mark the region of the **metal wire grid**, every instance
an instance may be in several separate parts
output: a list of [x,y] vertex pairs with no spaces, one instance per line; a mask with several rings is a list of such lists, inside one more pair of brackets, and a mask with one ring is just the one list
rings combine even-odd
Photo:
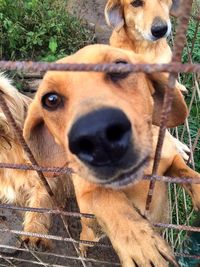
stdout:
[[[157,71],[166,71],[170,72],[169,85],[165,95],[161,119],[159,136],[152,175],[144,177],[151,180],[151,184],[147,201],[147,212],[148,212],[153,192],[155,181],[159,180],[176,183],[190,183],[193,181],[188,177],[183,178],[173,177],[162,177],[157,175],[157,170],[160,159],[161,151],[165,133],[167,118],[170,111],[173,95],[173,89],[178,72],[193,72],[194,86],[192,98],[189,109],[190,111],[196,97],[200,97],[200,93],[197,76],[200,71],[200,64],[193,64],[191,55],[194,47],[194,42],[190,50],[185,38],[192,5],[192,0],[183,1],[178,20],[178,25],[173,54],[172,63],[168,64],[158,64],[150,65],[146,64],[140,65],[130,65],[125,66],[112,64],[60,64],[50,63],[28,62],[12,62],[0,61],[0,68],[8,70],[35,70],[39,71],[54,70],[79,71],[122,72],[132,71],[137,72],[144,72],[149,73]],[[26,233],[22,231],[10,229],[0,229],[0,233],[7,232],[17,235],[24,235],[42,237],[54,240],[72,244],[74,249],[75,255],[63,255],[54,253],[46,252],[31,251],[28,247],[21,247],[0,245],[1,247],[20,252],[29,253],[33,259],[22,258],[10,255],[0,254],[0,258],[4,260],[0,262],[0,266],[17,266],[20,262],[20,266],[29,264],[43,266],[67,266],[63,265],[51,264],[49,260],[52,256],[59,258],[80,262],[80,266],[97,266],[94,264],[99,264],[102,266],[120,266],[118,262],[88,258],[84,258],[79,255],[77,244],[81,243],[90,244],[94,244],[104,250],[111,249],[111,245],[107,244],[83,241],[72,238],[65,219],[66,216],[76,218],[84,217],[89,218],[95,217],[89,214],[82,214],[75,212],[64,211],[57,202],[51,189],[42,171],[52,172],[56,175],[62,173],[73,173],[73,170],[66,168],[45,168],[38,165],[26,143],[22,135],[21,129],[18,128],[1,94],[0,95],[0,105],[7,118],[8,122],[15,131],[17,136],[29,158],[32,165],[10,164],[0,163],[0,168],[10,168],[28,170],[36,170],[45,187],[55,203],[57,208],[54,210],[25,207],[17,207],[10,205],[0,205],[0,209],[6,209],[47,213],[60,216],[62,222],[67,233],[66,237],[55,235],[41,235],[33,233]],[[186,201],[184,201],[186,216],[186,225],[179,225],[178,203],[177,201],[180,191],[174,184],[175,202],[171,207],[171,213],[175,208],[177,216],[177,225],[173,224],[155,224],[156,227],[160,227],[170,229],[166,234],[168,240],[174,247],[181,243],[179,234],[174,241],[173,230],[186,231],[195,231],[200,232],[200,228],[189,226],[189,217],[192,214],[187,215],[187,210]],[[189,145],[191,152],[189,160],[195,169],[194,158],[194,151],[200,135],[200,129],[193,144],[190,134],[189,124],[187,120],[181,134],[180,138],[176,129],[176,137],[182,141],[185,131],[188,133],[189,141]],[[189,57],[189,64],[181,64],[181,57],[185,42]],[[177,256],[200,258],[198,255],[185,255],[182,253],[178,253]],[[197,20],[196,29],[196,35],[199,27],[199,17],[195,16]],[[200,179],[195,182],[200,184]],[[47,260],[42,260],[45,255]],[[183,193],[184,199],[186,199],[184,191]]]

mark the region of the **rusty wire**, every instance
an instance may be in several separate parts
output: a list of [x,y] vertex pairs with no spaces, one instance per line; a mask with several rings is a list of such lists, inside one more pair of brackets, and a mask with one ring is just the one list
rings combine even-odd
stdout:
[[35,237],[40,238],[57,241],[68,242],[74,244],[83,244],[93,246],[97,246],[106,248],[110,248],[112,246],[103,243],[92,241],[82,240],[78,240],[74,239],[71,237],[55,236],[57,235],[44,234],[29,232],[17,230],[8,229],[8,228],[6,229],[0,229],[0,232],[3,233],[7,233],[19,235],[30,237]]
[[5,70],[16,70],[20,71],[24,70],[31,71],[38,71],[43,72],[51,70],[57,71],[61,71],[96,72],[116,73],[133,72],[143,72],[147,73],[160,72],[171,72],[176,73],[180,72],[189,73],[200,73],[200,64],[192,64],[190,63],[186,64],[182,64],[179,62],[174,62],[167,64],[123,64],[119,63],[117,64],[113,63],[97,64],[76,64],[68,63],[70,64],[62,63],[47,63],[27,61],[0,61],[0,69]]
[[[91,241],[83,240],[76,240],[72,238],[60,236],[52,235],[48,234],[44,234],[28,232],[16,230],[8,229],[0,229],[0,232],[5,233],[10,232],[8,233],[26,236],[42,238],[59,241],[66,242],[74,243],[78,244],[93,245],[104,248],[111,248],[111,245],[103,244],[105,243]],[[195,227],[183,225],[168,224],[162,223],[153,223],[153,226],[160,228],[169,228],[181,231],[194,232],[200,232],[200,227]]]
[[[38,265],[42,265],[42,263],[34,261],[30,260],[26,260],[22,258],[18,258],[10,256],[11,257],[7,256],[8,257],[3,257],[4,260],[10,264],[11,265],[3,265],[1,264],[0,266],[16,266],[10,261],[13,260],[27,263],[31,264],[30,263]],[[104,264],[115,266],[122,266],[118,263],[103,261],[97,261],[94,259],[89,259],[91,258],[87,259],[88,262],[99,263],[101,263],[103,267]],[[193,255],[181,253],[175,253],[175,256],[180,257],[190,258],[195,259],[200,259],[200,256],[196,255]],[[66,257],[67,259],[78,260],[78,258],[72,257]],[[55,265],[55,264],[52,266],[57,267],[66,267],[66,265]],[[17,250],[21,251],[25,251],[26,250],[20,249]],[[47,263],[43,263],[44,264],[48,266],[50,265]],[[42,252],[39,253],[42,254]],[[2,258],[1,255],[0,258]],[[87,260],[85,259],[84,259],[85,261]],[[11,246],[10,248],[12,249]],[[7,247],[9,247],[8,245]]]
[[43,172],[58,174],[67,174],[71,175],[71,174],[75,173],[71,168],[65,167],[44,167],[32,164],[25,164],[7,163],[0,163],[0,169],[15,169],[27,171],[28,170],[33,170]]
[[[174,95],[174,89],[177,76],[177,72],[171,72],[169,77],[168,88],[166,88],[165,94],[162,111],[161,113],[160,126],[159,136],[158,138],[154,162],[152,173],[152,175],[156,175],[157,173],[160,160],[165,134],[167,127],[168,118],[170,113],[173,99]],[[187,28],[188,26],[190,15],[191,10],[193,1],[191,0],[187,0],[182,3],[182,7],[180,12],[180,16],[178,20],[178,25],[175,42],[174,50],[172,58],[172,62],[181,62],[182,51],[183,51],[185,45]],[[152,201],[153,193],[155,185],[155,181],[150,181],[148,196],[146,202],[146,209],[148,215],[150,208],[150,206]]]
[[[55,174],[54,177],[49,178],[52,179],[59,174],[75,174],[76,172],[70,168],[66,167],[44,167],[36,165],[26,164],[19,164],[13,163],[15,164],[9,163],[0,163],[0,169],[15,169],[27,171],[28,170],[32,170],[44,172],[53,173]],[[196,178],[195,181],[193,178],[189,177],[174,177],[170,176],[152,175],[146,175],[142,177],[144,178],[142,179],[149,180],[162,181],[170,183],[184,184],[188,184],[192,183],[196,184],[200,184],[200,178]],[[200,133],[200,129],[193,145],[194,148],[199,138]],[[61,212],[61,213],[65,214],[62,212]]]
[[42,213],[53,214],[57,215],[62,214],[64,216],[72,217],[81,218],[81,217],[88,218],[92,219],[96,217],[92,214],[88,214],[77,212],[71,212],[59,210],[43,208],[40,208],[24,207],[25,206],[21,207],[17,206],[8,204],[0,204],[0,209],[5,209],[19,211],[27,212],[25,211],[34,212]]

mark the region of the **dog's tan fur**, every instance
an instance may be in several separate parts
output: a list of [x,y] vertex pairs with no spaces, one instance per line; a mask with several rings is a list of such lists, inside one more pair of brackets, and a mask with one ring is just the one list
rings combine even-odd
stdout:
[[[165,22],[168,26],[168,31],[167,35],[169,35],[171,28],[171,24],[169,14],[172,6],[172,2],[176,2],[176,0],[173,1],[169,0],[142,0],[142,6],[134,7],[131,4],[135,1],[131,0],[108,0],[107,4],[105,8],[105,15],[107,23],[114,29],[110,39],[110,44],[113,46],[126,49],[130,49],[136,53],[140,54],[145,55],[145,59],[149,62],[158,64],[161,63],[169,63],[172,57],[172,53],[170,48],[167,42],[166,37],[155,40],[152,40],[151,29],[154,19],[158,18]],[[187,91],[186,87],[176,82],[176,86],[179,90],[183,91]]]
[[[172,254],[162,239],[153,230],[147,220],[143,217],[146,199],[149,185],[149,181],[141,181],[143,174],[151,174],[155,148],[159,128],[151,124],[158,124],[160,119],[159,115],[160,107],[164,93],[164,87],[167,83],[166,75],[158,74],[146,75],[141,73],[137,74],[132,73],[116,82],[111,81],[107,73],[67,72],[51,71],[46,74],[30,107],[24,129],[24,135],[40,164],[62,166],[67,159],[74,170],[73,181],[78,204],[81,212],[95,214],[98,222],[110,239],[119,257],[123,267],[140,266],[151,266],[150,262],[155,266],[169,266],[163,256],[174,263]],[[137,150],[141,158],[149,155],[151,159],[149,165],[138,172],[139,177],[127,187],[123,188],[116,184],[114,189],[107,187],[106,184],[101,185],[101,180],[95,175],[91,169],[70,152],[68,145],[68,134],[75,121],[83,115],[103,107],[117,107],[125,112],[131,123],[134,130],[134,144],[137,144]],[[120,60],[135,63],[145,62],[142,57],[131,52],[103,45],[94,45],[85,48],[73,55],[58,61],[62,63],[110,63]],[[199,177],[199,175],[187,167],[174,146],[171,135],[167,135],[165,141],[158,173],[160,176],[167,173],[172,175]],[[149,219],[155,222],[160,221],[167,217],[167,194],[166,185],[162,182],[157,182],[153,197]],[[179,90],[175,89],[174,100],[168,126],[174,126],[184,122],[187,115],[187,109],[183,98]],[[100,239],[100,233],[92,220],[83,218],[81,238],[94,241]],[[49,111],[42,106],[42,97],[51,92],[61,95],[63,105],[53,111]],[[195,205],[199,207],[200,201],[199,186],[192,186],[188,188]],[[41,143],[43,154],[38,154]],[[50,148],[53,156],[48,157]],[[115,177],[107,177],[110,182]],[[66,159],[62,154],[66,152]],[[156,82],[154,88],[152,81]],[[117,175],[121,175],[120,169]],[[83,253],[85,248],[81,247]],[[157,104],[154,107],[154,100]]]
[[[17,204],[23,206],[39,208],[52,208],[53,204],[51,199],[35,171],[27,171],[11,169],[0,169],[0,201],[3,203]],[[17,139],[13,130],[8,123],[4,114],[0,109],[0,162],[5,163],[12,163],[29,164],[30,162],[24,152],[21,145]],[[27,112],[28,107],[32,100],[19,92],[11,85],[11,83],[4,75],[0,74],[0,91],[6,101],[9,108],[18,126],[22,129]],[[26,212],[24,216],[24,231],[42,234],[47,234],[50,226],[50,215],[46,214],[30,212]],[[52,244],[46,239],[31,237],[22,237],[31,247],[43,246],[48,247]],[[59,194],[63,196],[63,186],[65,182],[63,183],[58,179],[49,179],[49,183],[54,191],[58,190]]]

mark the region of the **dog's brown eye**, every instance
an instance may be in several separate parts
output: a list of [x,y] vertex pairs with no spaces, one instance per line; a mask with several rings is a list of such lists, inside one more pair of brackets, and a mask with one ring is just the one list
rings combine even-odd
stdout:
[[[118,81],[126,78],[131,73],[129,72],[125,72],[119,73],[111,72],[113,73],[108,73],[107,76],[114,82],[118,82]],[[118,64],[124,65],[128,64],[128,62],[124,60],[116,60],[115,63]]]
[[136,0],[134,1],[130,4],[134,7],[138,7],[143,6],[143,1],[140,0]]
[[55,110],[63,105],[63,100],[61,96],[55,93],[49,93],[45,95],[44,95],[42,99],[42,103],[43,107],[49,110]]

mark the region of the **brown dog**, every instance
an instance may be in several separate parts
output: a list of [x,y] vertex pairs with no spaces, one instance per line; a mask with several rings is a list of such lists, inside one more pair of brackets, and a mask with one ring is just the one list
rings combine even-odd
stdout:
[[[67,160],[75,172],[73,179],[77,200],[81,212],[95,214],[98,223],[110,239],[119,257],[123,267],[140,266],[168,266],[167,261],[175,263],[171,252],[163,240],[153,229],[144,217],[145,204],[149,185],[149,181],[141,181],[144,174],[151,174],[158,131],[158,127],[152,126],[152,122],[159,125],[160,118],[158,110],[161,106],[167,81],[166,76],[159,73],[150,75],[130,73],[121,74],[111,73],[49,71],[45,76],[30,107],[24,129],[24,135],[36,157],[41,165],[63,166]],[[83,48],[75,54],[58,61],[62,63],[128,63],[140,63],[144,62],[139,55],[127,50],[123,50],[104,45],[94,45]],[[199,175],[187,167],[171,141],[172,136],[167,136],[165,142],[158,173],[159,175],[168,174],[197,177]],[[155,222],[161,221],[168,216],[167,211],[167,191],[165,183],[157,181],[150,212],[150,219]],[[187,115],[187,108],[182,95],[179,90],[175,89],[172,109],[167,126],[172,127],[184,122]],[[81,239],[96,241],[100,238],[100,232],[92,219],[83,219],[82,224],[82,230]],[[200,198],[199,186],[190,185],[189,190],[195,204],[199,208]],[[154,100],[157,103],[154,108]],[[66,152],[66,158],[62,156]]]
[[[4,203],[8,203],[37,208],[53,208],[53,204],[50,197],[46,191],[37,174],[35,171],[28,171],[9,169],[0,169],[0,201]],[[5,163],[15,163],[28,164],[30,163],[15,135],[13,130],[8,123],[4,113],[0,110],[0,162]],[[22,129],[27,112],[28,107],[32,100],[19,92],[12,86],[10,81],[0,73],[0,92],[3,96],[18,126]],[[50,215],[46,214],[31,212],[26,212],[24,218],[24,231],[42,234],[47,234],[50,226]],[[35,237],[23,237],[24,240],[29,243],[30,246],[35,248],[39,246],[49,247],[50,243],[49,240]],[[60,192],[56,195],[63,195],[63,190],[65,183],[65,179],[61,182],[62,178],[48,180],[54,192]]]
[[[133,50],[136,53],[144,55],[147,62],[156,63],[169,63],[172,57],[172,53],[166,39],[169,35],[171,31],[171,24],[169,15],[172,8],[177,4],[177,0],[108,0],[105,10],[105,15],[108,25],[112,26],[114,30],[110,39],[110,44],[116,47]],[[187,89],[176,81],[176,86],[179,90],[187,92]]]

